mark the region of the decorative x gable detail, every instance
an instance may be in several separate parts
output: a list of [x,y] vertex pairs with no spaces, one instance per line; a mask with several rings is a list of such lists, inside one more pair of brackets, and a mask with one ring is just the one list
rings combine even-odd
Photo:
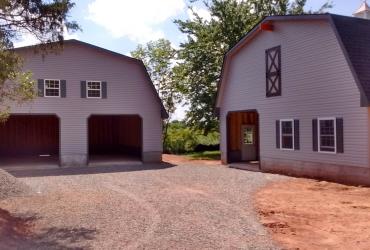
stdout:
[[281,96],[281,48],[282,47],[279,46],[272,48],[266,50],[266,97]]

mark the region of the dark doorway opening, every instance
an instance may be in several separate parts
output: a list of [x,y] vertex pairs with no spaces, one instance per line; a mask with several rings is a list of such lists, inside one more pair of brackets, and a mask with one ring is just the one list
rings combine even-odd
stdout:
[[5,169],[8,167],[18,168],[31,167],[39,168],[59,165],[60,133],[60,125],[59,118],[55,115],[11,115],[7,121],[3,123],[0,123],[0,151],[1,167]]
[[259,167],[260,156],[259,127],[259,116],[257,111],[239,111],[237,112],[230,112],[227,117],[227,157],[228,163],[247,163],[251,165],[255,165]]
[[142,120],[140,116],[136,115],[94,115],[89,118],[88,123],[89,153],[89,161],[90,165],[94,164],[97,165],[102,165],[106,164],[111,165],[120,164],[124,162],[134,162],[141,161],[142,157]]

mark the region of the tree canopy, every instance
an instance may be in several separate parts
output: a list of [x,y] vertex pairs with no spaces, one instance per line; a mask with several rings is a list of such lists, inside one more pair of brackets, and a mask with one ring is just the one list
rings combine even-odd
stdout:
[[171,42],[165,39],[158,39],[160,40],[148,42],[146,45],[139,45],[135,50],[131,52],[132,56],[143,61],[154,84],[158,93],[161,98],[165,108],[169,115],[169,118],[164,123],[163,138],[165,146],[168,141],[168,127],[171,119],[176,109],[176,104],[178,104],[180,97],[177,81],[175,78],[174,64],[177,57],[177,51],[172,47]]
[[171,42],[165,39],[160,39],[156,41],[151,41],[144,45],[138,45],[136,49],[131,52],[131,57],[132,56],[143,61],[154,84],[158,93],[161,98],[166,109],[170,117],[174,113],[176,108],[176,104],[179,100],[179,96],[176,82],[174,79],[173,65],[175,63],[177,51],[172,47]]
[[[250,30],[265,16],[274,15],[303,14],[306,0],[297,0],[293,1],[285,0],[209,0],[203,2],[211,16],[210,20],[205,19],[200,16],[190,7],[194,17],[187,20],[174,20],[178,26],[180,31],[186,35],[186,41],[180,45],[179,58],[180,62],[177,69],[180,87],[179,89],[186,97],[190,105],[186,120],[189,125],[198,129],[202,129],[205,133],[218,129],[218,122],[214,114],[214,105],[217,87],[220,76],[224,54],[231,48]],[[328,1],[317,11],[322,12],[331,7]]]
[[75,4],[68,0],[55,0],[51,1],[35,0],[0,0],[0,120],[5,120],[9,114],[10,104],[12,102],[22,103],[31,100],[35,97],[35,90],[34,83],[31,72],[22,72],[22,59],[13,51],[13,43],[23,35],[27,34],[37,38],[41,44],[40,47],[44,51],[49,48],[53,48],[58,44],[62,44],[64,37],[65,31],[75,31],[79,29],[78,23],[68,21],[68,14]]

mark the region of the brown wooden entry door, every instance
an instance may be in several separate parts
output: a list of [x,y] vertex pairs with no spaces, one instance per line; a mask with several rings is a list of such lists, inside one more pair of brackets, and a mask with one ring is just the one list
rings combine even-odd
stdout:
[[257,155],[256,130],[256,126],[254,125],[242,125],[241,128],[241,155],[242,161],[257,161]]

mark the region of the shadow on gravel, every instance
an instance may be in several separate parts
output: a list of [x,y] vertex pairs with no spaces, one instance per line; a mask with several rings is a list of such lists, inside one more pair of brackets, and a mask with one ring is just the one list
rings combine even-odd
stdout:
[[71,167],[67,168],[47,169],[37,169],[27,168],[15,170],[7,169],[7,172],[11,174],[16,177],[33,177],[56,176],[79,175],[97,174],[108,173],[128,172],[139,171],[154,170],[158,170],[170,168],[176,166],[172,164],[166,163],[160,163],[158,164],[150,164],[136,165],[114,166],[110,166],[88,167]]
[[95,239],[97,232],[95,229],[78,228],[60,228],[52,227],[45,229],[41,232],[33,232],[34,224],[38,218],[35,216],[14,217],[7,210],[0,209],[0,248],[3,249],[82,249],[89,248],[88,241]]

